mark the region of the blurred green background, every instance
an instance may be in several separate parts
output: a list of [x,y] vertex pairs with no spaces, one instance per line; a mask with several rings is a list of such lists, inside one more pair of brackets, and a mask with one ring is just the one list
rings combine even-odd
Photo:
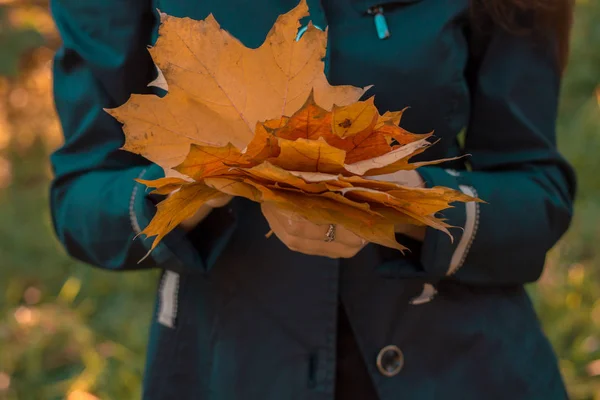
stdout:
[[[51,96],[51,56],[60,43],[47,10],[47,0],[0,0],[0,400],[46,400],[57,399],[80,400],[107,399],[126,400],[139,398],[147,331],[157,278],[156,272],[136,272],[117,275],[85,266],[68,258],[54,237],[50,223],[47,194],[50,172],[47,155],[62,142],[60,129],[54,113]],[[580,186],[575,219],[569,232],[550,254],[544,275],[539,283],[529,288],[546,331],[558,354],[571,397],[575,400],[600,400],[600,177],[600,1],[578,1],[570,64],[564,82],[559,123],[560,148],[578,170]]]

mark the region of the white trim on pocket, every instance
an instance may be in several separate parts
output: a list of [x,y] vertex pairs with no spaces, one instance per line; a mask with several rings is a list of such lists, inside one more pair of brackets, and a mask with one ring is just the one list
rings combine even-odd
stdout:
[[460,176],[460,172],[454,169],[446,169],[445,171],[450,175],[454,177],[458,177]]
[[438,293],[436,289],[433,285],[429,283],[425,283],[421,294],[411,299],[409,303],[412,305],[421,305],[432,301],[437,294]]
[[159,294],[158,323],[170,328],[174,328],[177,315],[178,307],[179,280],[180,276],[178,273],[171,271],[165,271],[160,285]]
[[[465,202],[466,212],[466,220],[463,234],[452,256],[448,270],[446,275],[452,275],[457,272],[464,263],[476,235],[479,223],[479,203],[473,202]],[[477,192],[472,186],[460,185],[459,189],[465,194],[473,197],[477,197]]]

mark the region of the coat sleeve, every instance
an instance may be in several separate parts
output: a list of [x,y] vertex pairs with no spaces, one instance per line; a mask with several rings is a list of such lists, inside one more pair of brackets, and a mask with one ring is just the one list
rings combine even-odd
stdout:
[[[155,77],[155,69],[146,47],[150,44],[156,19],[149,0],[106,0],[102,1],[52,0],[51,10],[63,42],[55,57],[53,70],[55,103],[65,137],[64,145],[52,154],[51,160],[54,176],[50,191],[51,212],[55,232],[70,255],[89,264],[113,270],[156,267],[176,270],[186,268],[205,270],[209,269],[236,225],[230,209],[215,210],[190,236],[177,228],[141,263],[137,263],[148,251],[152,239],[134,238],[149,222],[155,212],[155,205],[146,194],[145,187],[135,182],[135,178],[153,179],[163,176],[162,169],[141,157],[119,150],[125,140],[120,124],[102,110],[123,104],[132,93],[150,93],[147,84]],[[191,238],[206,238],[206,243],[194,243]]]
[[557,151],[555,131],[561,72],[551,39],[535,36],[515,36],[498,28],[487,35],[486,40],[480,39],[472,43],[472,62],[467,72],[471,87],[471,115],[464,146],[471,169],[458,171],[429,167],[419,169],[428,186],[447,186],[481,198],[487,203],[460,204],[444,213],[450,224],[463,229],[452,229],[454,243],[443,233],[428,228],[421,255],[422,264],[427,273],[474,284],[520,284],[535,281],[541,276],[546,254],[567,229],[570,223],[576,184],[573,169]]

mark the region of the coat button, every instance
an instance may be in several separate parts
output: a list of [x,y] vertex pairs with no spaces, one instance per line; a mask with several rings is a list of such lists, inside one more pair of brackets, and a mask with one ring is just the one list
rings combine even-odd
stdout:
[[404,363],[404,356],[401,350],[397,346],[393,345],[388,345],[380,350],[376,361],[377,367],[381,374],[387,377],[392,377],[396,375],[400,372],[403,367]]

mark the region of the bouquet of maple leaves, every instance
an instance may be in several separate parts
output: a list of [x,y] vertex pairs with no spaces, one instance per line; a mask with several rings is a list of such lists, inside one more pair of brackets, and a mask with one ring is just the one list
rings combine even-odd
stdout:
[[379,113],[372,97],[365,101],[359,101],[368,88],[330,85],[325,78],[323,60],[326,49],[327,34],[311,25],[300,39],[296,40],[300,19],[308,15],[308,7],[304,0],[295,8],[278,18],[263,44],[255,49],[248,48],[220,27],[212,15],[199,21],[162,14],[158,42],[150,50],[160,76],[150,84],[167,90],[167,95],[132,95],[125,105],[106,111],[124,124],[125,150],[139,154],[164,168],[166,177],[152,181],[138,180],[158,193],[169,196],[158,205],[156,215],[142,233],[150,237],[155,236],[152,249],[181,222],[193,216],[204,203],[225,194],[244,197],[257,202],[268,202],[299,215],[316,224],[339,224],[367,241],[400,250],[406,249],[396,241],[394,226],[398,224],[426,225],[449,233],[447,223],[434,215],[456,201],[480,201],[447,187],[417,188],[374,179],[370,177],[442,162],[448,159],[411,163],[410,158],[425,151],[432,143],[428,140],[432,134],[412,134],[399,126],[403,111]]

